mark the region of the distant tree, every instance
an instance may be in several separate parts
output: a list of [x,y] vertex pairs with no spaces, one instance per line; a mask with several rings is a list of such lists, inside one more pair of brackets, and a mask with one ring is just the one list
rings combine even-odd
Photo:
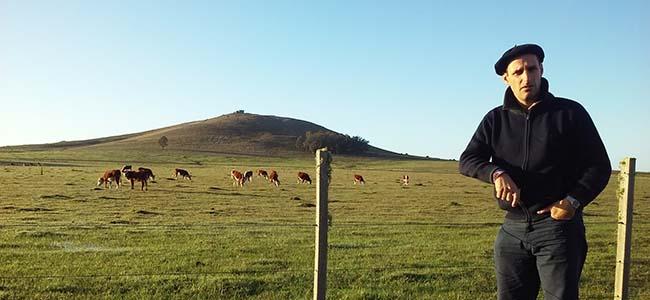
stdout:
[[162,136],[158,141],[159,144],[164,151],[164,149],[167,145],[168,147],[168,138],[166,136]]
[[246,112],[243,110],[238,110],[234,112],[237,114],[243,114]]

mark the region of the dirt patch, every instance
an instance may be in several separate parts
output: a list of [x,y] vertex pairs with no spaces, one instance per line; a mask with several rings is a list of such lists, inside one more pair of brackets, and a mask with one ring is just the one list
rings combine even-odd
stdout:
[[28,212],[32,212],[49,211],[54,211],[54,209],[44,208],[39,207],[36,207],[32,208],[19,208],[18,211]]
[[137,214],[150,215],[161,215],[161,213],[149,211],[143,210],[137,210],[136,212]]
[[28,231],[24,231],[17,234],[20,236],[38,238],[45,238],[52,237],[56,238],[66,236],[66,233],[47,231],[36,232]]
[[110,224],[127,225],[132,224],[136,224],[127,220],[114,220],[108,223],[110,223]]
[[65,200],[72,199],[72,197],[64,195],[58,194],[54,194],[56,195],[41,195],[40,198],[43,199],[56,199]]
[[117,197],[105,196],[102,196],[98,197],[98,199],[107,200],[125,200],[129,198],[121,197]]

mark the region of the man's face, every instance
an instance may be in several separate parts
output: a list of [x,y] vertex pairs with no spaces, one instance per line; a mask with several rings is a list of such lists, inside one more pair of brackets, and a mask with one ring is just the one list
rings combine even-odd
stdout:
[[505,73],[502,76],[505,83],[510,86],[516,98],[522,103],[529,105],[535,102],[540,89],[543,70],[542,66],[539,62],[537,57],[533,54],[526,54],[513,60],[508,66]]

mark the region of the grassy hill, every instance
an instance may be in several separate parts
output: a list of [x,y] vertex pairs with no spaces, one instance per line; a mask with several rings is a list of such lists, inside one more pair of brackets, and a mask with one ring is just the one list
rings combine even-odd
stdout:
[[[264,156],[283,156],[312,155],[296,149],[296,139],[309,131],[321,131],[334,132],[324,127],[307,121],[284,117],[261,115],[246,113],[232,113],[205,120],[190,122],[144,132],[77,141],[67,141],[49,144],[4,147],[0,149],[6,151],[22,151],[70,149],[129,151],[137,150],[142,151],[160,150],[159,139],[164,135],[168,140],[168,145],[165,150],[189,152],[207,152]],[[407,158],[414,159],[419,157],[408,156],[378,148],[370,146],[369,151],[363,155],[396,158]]]

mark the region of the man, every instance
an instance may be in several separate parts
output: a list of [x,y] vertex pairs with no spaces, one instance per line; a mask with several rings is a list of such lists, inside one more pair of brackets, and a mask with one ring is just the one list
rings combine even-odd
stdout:
[[544,53],[539,45],[527,44],[514,47],[505,52],[495,65],[495,70],[507,85],[503,105],[493,109],[486,114],[460,158],[460,173],[494,185],[495,195],[500,208],[506,211],[505,219],[494,243],[494,255],[497,281],[498,299],[536,299],[541,285],[545,299],[575,300],[579,298],[578,288],[580,276],[587,252],[587,246],[582,211],[605,187],[611,174],[611,165],[602,141],[589,115],[581,105],[572,100],[556,97],[550,93],[548,81],[542,77]]

